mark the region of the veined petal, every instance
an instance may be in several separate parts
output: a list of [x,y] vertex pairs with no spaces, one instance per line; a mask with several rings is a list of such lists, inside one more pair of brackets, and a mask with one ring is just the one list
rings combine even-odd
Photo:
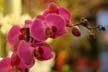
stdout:
[[45,60],[51,59],[53,56],[51,46],[47,45],[49,44],[41,43],[37,49],[36,48],[35,54],[36,58],[42,61]]
[[20,34],[20,26],[18,25],[14,25],[10,30],[7,35],[7,39],[8,41],[11,45],[15,45],[18,39],[18,37]]
[[71,14],[67,9],[63,7],[59,7],[59,14],[65,19],[67,24],[69,24],[71,20]]
[[18,56],[22,59],[20,60],[24,61],[27,66],[31,66],[33,63],[33,48],[29,47],[31,46],[25,41],[24,40],[20,41],[18,48]]
[[66,24],[63,18],[60,16],[56,14],[49,14],[46,18],[47,21],[49,25],[51,25],[54,33],[52,37],[55,37],[60,36],[66,33]]
[[30,32],[31,30],[31,34],[36,40],[40,41],[43,41],[47,39],[47,37],[45,33],[45,24],[43,24],[41,20],[38,19],[34,20],[34,21],[31,27],[31,28]]
[[0,72],[10,72],[11,68],[10,62],[10,58],[6,57],[8,58],[4,58],[4,59],[0,61]]

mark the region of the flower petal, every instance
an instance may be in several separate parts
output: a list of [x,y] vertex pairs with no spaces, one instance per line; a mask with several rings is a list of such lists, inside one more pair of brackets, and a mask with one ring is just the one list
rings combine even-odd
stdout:
[[48,8],[50,14],[51,13],[57,13],[58,15],[58,8],[56,4],[55,3],[51,3]]
[[32,20],[25,20],[25,28],[27,28],[31,26],[32,22]]
[[21,61],[19,57],[16,52],[15,50],[11,57],[11,66],[14,67],[18,66],[19,65]]
[[18,39],[18,37],[20,34],[20,26],[18,25],[14,25],[10,30],[8,33],[7,38],[8,42],[12,45],[15,45]]
[[35,54],[36,58],[42,61],[45,60],[51,59],[53,56],[51,47],[47,44],[43,43],[39,45],[38,49],[36,49]]
[[49,14],[49,10],[48,9],[44,10],[43,15],[43,16],[47,16]]
[[59,7],[59,14],[65,19],[67,24],[69,24],[71,20],[71,14],[67,9],[63,7]]
[[18,56],[24,61],[27,66],[32,66],[33,64],[33,48],[31,48],[27,42],[23,40],[21,41],[20,42],[18,48]]
[[42,15],[38,15],[36,18],[36,19],[45,20],[45,17]]
[[4,59],[0,61],[0,72],[10,72],[11,68],[10,62],[10,58],[6,57],[8,58],[4,58]]
[[47,37],[45,33],[45,26],[42,22],[41,20],[38,19],[34,20],[34,21],[31,27],[31,28],[30,32],[31,30],[31,34],[36,40],[40,41],[43,41],[47,39]]
[[43,14],[45,16],[46,16],[51,13],[55,13],[58,14],[59,13],[57,5],[55,3],[51,3],[48,8],[48,9],[45,10]]
[[[66,24],[63,18],[60,16],[56,14],[49,14],[46,18],[46,19],[48,23],[48,24],[52,26],[53,31],[55,31],[54,35],[51,37],[55,37],[60,36],[66,33]],[[55,30],[56,28],[56,32]]]

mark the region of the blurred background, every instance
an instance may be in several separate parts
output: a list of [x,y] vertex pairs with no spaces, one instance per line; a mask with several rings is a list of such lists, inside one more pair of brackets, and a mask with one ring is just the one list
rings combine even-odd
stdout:
[[31,72],[108,72],[108,0],[0,0],[0,58],[2,58],[10,55],[12,51],[11,52],[12,48],[7,42],[6,37],[7,33],[11,27],[15,24],[23,25],[24,24],[24,20],[33,18],[37,15],[41,13],[51,2],[55,2],[59,5],[68,8],[72,15],[72,23],[74,24],[78,22],[79,22],[80,18],[83,17],[87,18],[91,25],[96,25],[100,24],[104,26],[105,26],[106,30],[105,32],[101,32],[94,30],[96,33],[96,34],[95,38],[92,38],[89,33],[89,32],[85,27],[81,26],[80,25],[81,33],[82,33],[80,37],[76,37],[72,35],[70,28],[69,31],[65,36],[58,38],[54,40],[50,39],[47,40],[47,42],[53,46],[53,48],[54,58],[50,60],[41,62],[40,61],[36,61],[36,65],[31,69]]

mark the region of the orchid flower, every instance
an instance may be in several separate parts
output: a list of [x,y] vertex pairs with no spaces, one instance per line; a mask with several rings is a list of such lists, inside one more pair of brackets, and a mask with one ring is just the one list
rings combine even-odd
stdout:
[[71,14],[66,8],[58,6],[53,2],[54,3],[51,3],[47,9],[43,12],[43,15],[46,16],[49,14],[57,14],[64,18],[65,22],[66,20],[66,25],[69,26],[70,26],[71,18]]
[[48,44],[44,43],[39,44],[34,48],[29,45],[28,42],[24,41],[26,40],[21,40],[16,51],[15,50],[10,58],[5,58],[1,61],[0,62],[0,71],[5,72],[12,72],[17,71],[24,72],[25,69],[27,68],[27,69],[31,68],[34,64],[35,60],[34,62],[34,58],[38,58],[37,59],[42,61],[45,60],[51,59],[53,56],[52,51],[51,53],[52,50],[50,46]]
[[9,57],[8,57],[4,58],[4,59],[0,61],[0,72],[24,72],[24,71],[12,66],[11,63],[11,58]]
[[41,16],[37,16],[37,17],[33,22],[31,27],[30,30],[31,28],[30,32],[31,30],[31,34],[36,40],[40,41],[43,41],[47,39],[48,37],[53,38],[54,38],[64,35],[66,32],[66,24],[63,18],[60,16],[56,14],[50,14],[46,16],[40,15]]
[[12,46],[17,44],[20,40],[26,40],[27,27],[28,28],[30,28],[30,26],[32,22],[31,20],[26,20],[25,23],[24,27],[22,28],[18,25],[14,25],[10,30],[7,35],[7,39],[8,41]]
[[52,53],[52,49],[51,46],[45,43],[41,43],[36,45],[36,47],[33,47],[29,45],[26,41],[22,40],[19,45],[18,48],[17,52],[18,50],[18,56],[22,59],[24,59],[22,60],[26,62],[25,63],[32,66],[33,65],[34,57],[37,58],[37,59],[42,61],[45,60],[51,59],[53,57]]
[[[24,72],[24,71],[27,67],[28,69],[32,67],[34,64],[33,51],[33,49],[28,45],[30,44],[28,44],[23,40],[21,40],[16,51],[14,51],[11,57],[5,58],[1,61],[0,62],[0,71],[5,72],[12,72],[17,71]],[[3,65],[4,64],[6,65]]]
[[44,60],[48,60],[52,58],[53,57],[52,50],[51,46],[45,43],[40,43],[42,44],[37,45],[37,47],[35,47],[34,54],[37,59],[43,61]]

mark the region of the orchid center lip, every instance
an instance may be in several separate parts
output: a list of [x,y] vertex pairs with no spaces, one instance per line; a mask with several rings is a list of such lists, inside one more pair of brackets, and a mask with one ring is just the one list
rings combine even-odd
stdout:
[[48,27],[46,29],[46,34],[48,37],[52,35],[53,31],[52,32],[52,28]]
[[20,36],[19,34],[19,39],[22,40],[26,40],[27,42],[31,41],[32,38],[30,36],[30,29],[28,28],[23,28],[20,30],[21,34]]
[[52,27],[47,27],[46,30],[46,34],[48,37],[52,36],[57,32],[57,28],[54,26],[50,26]]

